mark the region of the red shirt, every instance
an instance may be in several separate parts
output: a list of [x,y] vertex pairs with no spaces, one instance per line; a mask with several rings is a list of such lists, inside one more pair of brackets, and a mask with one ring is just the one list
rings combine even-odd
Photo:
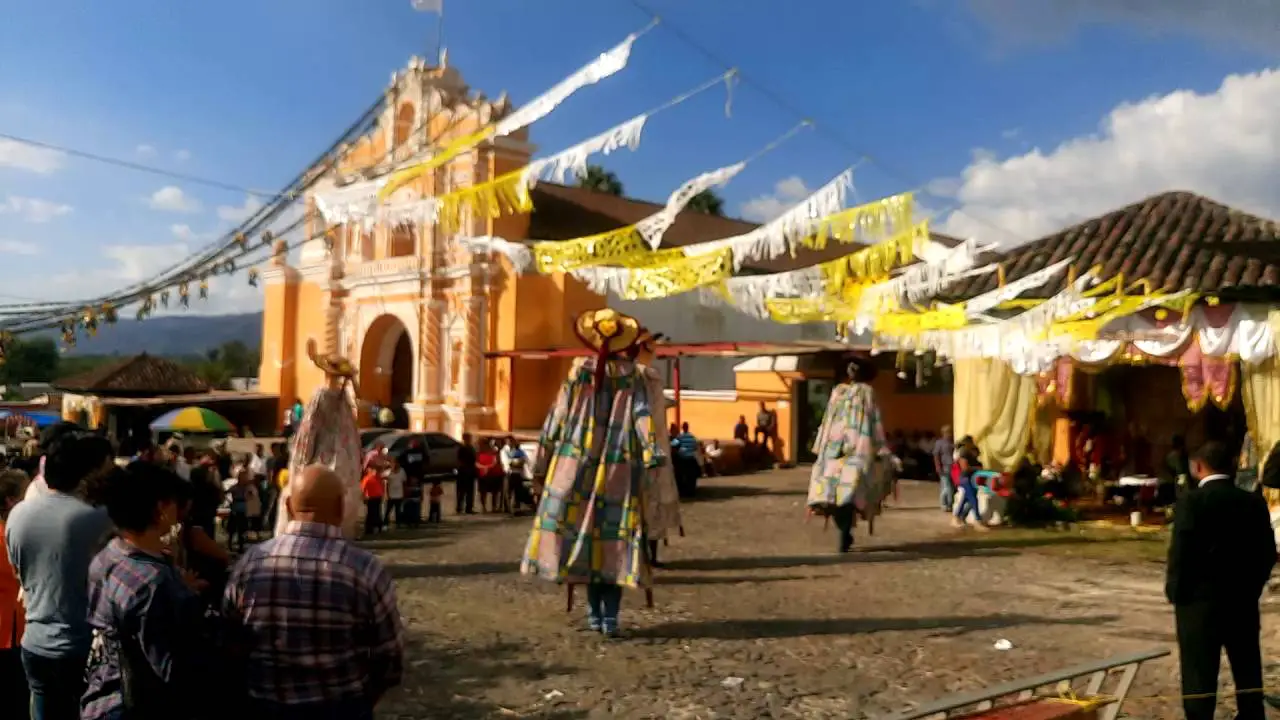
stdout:
[[488,477],[502,473],[501,464],[498,454],[490,451],[486,451],[478,454],[476,464],[477,472],[483,477]]
[[17,649],[23,633],[25,618],[25,611],[18,599],[20,587],[14,569],[9,560],[4,538],[3,526],[0,522],[0,650]]
[[385,487],[382,479],[379,473],[375,472],[368,472],[363,477],[361,483],[361,489],[365,498],[370,500],[383,498],[385,494]]

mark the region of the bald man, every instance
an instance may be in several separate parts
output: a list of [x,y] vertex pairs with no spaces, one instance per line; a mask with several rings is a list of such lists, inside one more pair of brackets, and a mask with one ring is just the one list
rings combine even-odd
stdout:
[[346,540],[342,533],[346,484],[328,467],[311,464],[291,484],[291,492],[286,501],[291,519],[281,535],[250,548],[232,571],[224,598],[224,614],[233,647],[243,656],[237,659],[245,669],[252,717],[295,719],[345,718],[368,720],[383,693],[400,683],[403,659],[403,630],[391,577],[376,556]]

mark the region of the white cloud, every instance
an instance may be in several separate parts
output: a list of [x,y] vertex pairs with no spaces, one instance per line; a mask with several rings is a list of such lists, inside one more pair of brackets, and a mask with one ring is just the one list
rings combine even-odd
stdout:
[[195,238],[196,234],[190,227],[189,225],[183,224],[174,224],[170,226],[170,230],[174,237],[180,240],[188,242]]
[[156,155],[157,151],[155,147],[149,144],[140,144],[135,147],[135,152],[138,156],[146,158],[153,157]]
[[219,218],[227,222],[238,223],[242,222],[263,207],[263,203],[253,196],[248,194],[242,206],[219,206],[216,211]]
[[1097,23],[1130,25],[1151,33],[1202,37],[1219,42],[1243,45],[1271,55],[1280,54],[1280,3],[1266,0],[1123,0],[968,0],[972,10],[1008,41],[1032,43],[1065,38],[1082,26]]
[[101,255],[116,264],[105,270],[107,275],[125,283],[131,283],[146,279],[166,269],[189,255],[190,251],[186,243],[174,243],[161,245],[108,245],[101,248]]
[[62,152],[7,139],[0,139],[0,167],[12,167],[27,170],[41,174],[50,174],[60,169],[65,161],[66,155]]
[[33,223],[45,223],[54,218],[71,213],[73,208],[69,205],[46,200],[16,196],[8,196],[0,205],[0,214],[10,214],[19,215],[23,220]]
[[28,256],[39,255],[39,247],[32,243],[10,240],[0,239],[0,254],[8,254]]
[[187,195],[179,186],[167,186],[158,190],[151,195],[148,201],[149,206],[154,210],[172,212],[188,213],[199,212],[202,207],[199,201]]
[[174,159],[179,162],[185,162],[191,159],[192,155],[190,151],[185,149],[180,149],[174,152]]
[[777,217],[813,192],[799,176],[792,176],[776,182],[773,193],[756,197],[743,203],[740,208],[741,216],[745,219],[756,222],[766,222]]
[[1065,141],[1047,153],[1039,149],[1002,159],[986,151],[976,152],[973,161],[957,177],[934,182],[929,188],[947,190],[960,207],[938,229],[964,237],[973,236],[1008,245],[1028,241],[1161,192],[1180,190],[1193,191],[1242,210],[1280,220],[1280,105],[1280,68],[1251,74],[1228,76],[1216,91],[1203,94],[1183,90],[1116,107],[1103,119],[1097,133]]

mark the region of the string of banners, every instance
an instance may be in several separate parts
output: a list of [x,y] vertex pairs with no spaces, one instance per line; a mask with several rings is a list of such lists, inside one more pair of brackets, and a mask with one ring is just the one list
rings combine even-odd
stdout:
[[[329,224],[355,223],[368,227],[377,221],[379,204],[451,160],[489,140],[506,136],[530,125],[549,114],[574,93],[618,73],[626,67],[635,41],[651,28],[652,24],[643,30],[630,35],[620,43],[505,117],[474,132],[454,140],[426,160],[384,177],[359,182],[314,195],[317,209]],[[513,197],[497,188],[488,188],[471,196],[476,203],[484,202],[486,209],[498,207]],[[460,197],[451,204],[459,207],[464,201]]]

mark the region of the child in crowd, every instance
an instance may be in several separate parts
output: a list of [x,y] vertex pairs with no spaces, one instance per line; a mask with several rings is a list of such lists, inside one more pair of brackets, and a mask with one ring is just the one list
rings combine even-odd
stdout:
[[441,523],[441,504],[444,493],[440,479],[437,478],[432,480],[431,486],[429,490],[429,511],[427,521],[429,523]]
[[243,551],[247,544],[247,533],[249,529],[249,512],[251,496],[256,496],[257,490],[246,467],[237,471],[235,484],[227,491],[230,498],[227,531],[230,546],[233,551]]
[[959,469],[959,483],[958,490],[961,494],[961,500],[956,510],[953,520],[953,526],[958,528],[966,526],[968,516],[972,513],[976,520],[974,527],[981,529],[986,529],[981,520],[978,501],[978,487],[973,474],[982,468],[976,452],[970,448],[966,450],[960,453],[957,464]]

